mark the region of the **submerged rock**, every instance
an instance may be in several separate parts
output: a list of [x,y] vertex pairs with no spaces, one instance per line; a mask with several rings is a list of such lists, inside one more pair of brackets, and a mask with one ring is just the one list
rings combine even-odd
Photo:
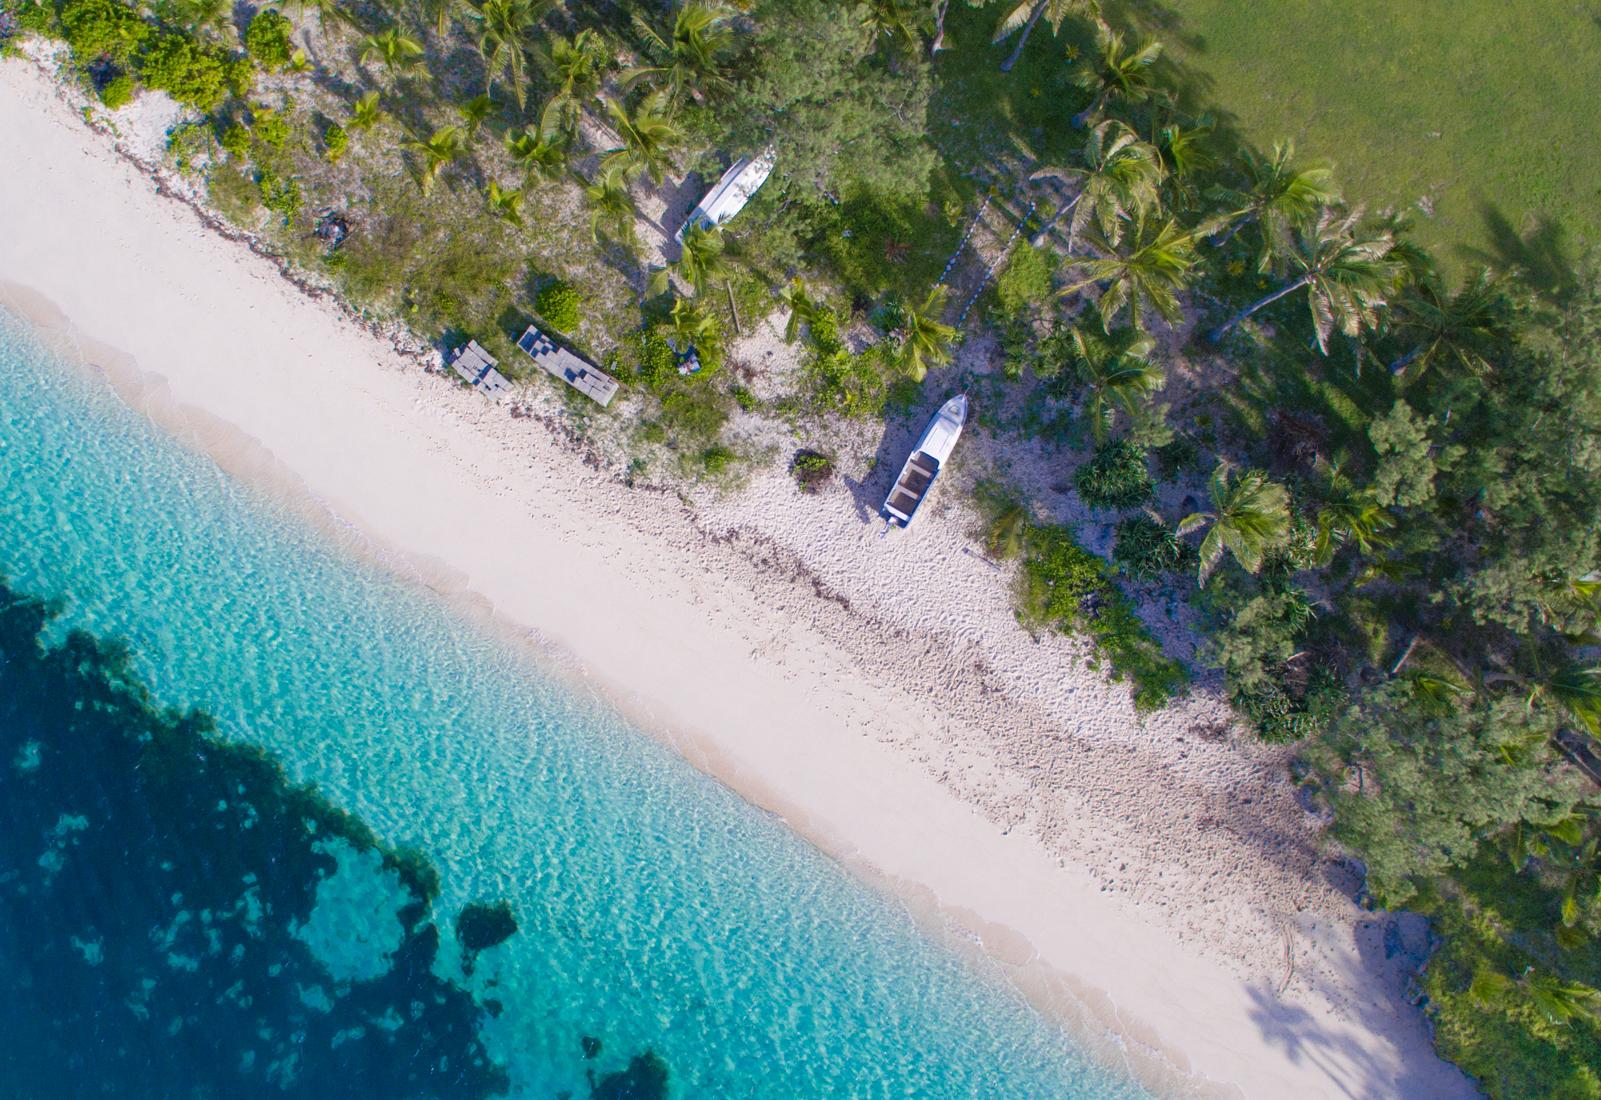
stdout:
[[597,1100],[665,1100],[668,1095],[669,1069],[664,1060],[650,1050],[632,1058],[627,1069],[602,1076],[597,1080],[591,1079],[591,1096]]
[[519,930],[513,909],[509,902],[503,900],[493,903],[472,902],[463,908],[455,923],[456,937],[465,951],[474,954],[504,942]]

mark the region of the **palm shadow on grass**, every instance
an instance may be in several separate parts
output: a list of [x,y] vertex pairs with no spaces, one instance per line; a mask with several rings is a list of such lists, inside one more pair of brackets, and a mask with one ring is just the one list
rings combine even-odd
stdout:
[[1577,283],[1571,236],[1565,225],[1542,216],[1536,217],[1528,229],[1520,231],[1500,207],[1481,198],[1476,203],[1490,243],[1488,247],[1457,246],[1456,253],[1476,265],[1485,265],[1501,270],[1516,270],[1522,273],[1527,284],[1549,300],[1560,302],[1572,292]]

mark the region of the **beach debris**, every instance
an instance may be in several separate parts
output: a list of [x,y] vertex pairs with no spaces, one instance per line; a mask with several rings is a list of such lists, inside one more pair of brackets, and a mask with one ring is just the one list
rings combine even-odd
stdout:
[[337,249],[348,237],[351,231],[350,222],[344,214],[328,208],[320,213],[314,232],[316,237],[331,249]]
[[469,340],[468,344],[454,352],[449,364],[460,377],[486,398],[497,403],[513,389],[510,382],[495,369],[499,362],[473,340]]
[[681,375],[692,375],[700,372],[704,368],[694,345],[689,345],[682,351],[670,336],[666,342],[676,358],[677,372]]
[[619,388],[618,382],[595,366],[557,343],[533,325],[529,325],[517,342],[517,346],[543,370],[594,400],[603,407],[607,407]]
[[685,234],[692,225],[709,231],[724,224],[736,215],[769,177],[776,161],[776,151],[770,148],[755,158],[743,157],[735,161],[714,186],[697,204],[674,237],[682,243]]

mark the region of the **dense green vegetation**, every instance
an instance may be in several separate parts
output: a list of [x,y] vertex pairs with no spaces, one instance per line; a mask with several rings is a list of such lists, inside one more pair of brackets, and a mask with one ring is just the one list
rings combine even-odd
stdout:
[[[746,458],[725,434],[736,407],[823,431],[843,417],[869,421],[933,402],[961,337],[993,333],[1002,369],[965,375],[984,429],[1003,441],[1039,444],[1064,490],[1032,500],[1004,487],[984,497],[989,552],[1015,559],[1024,625],[1083,633],[1146,709],[1184,689],[1188,672],[1154,641],[1145,594],[1160,592],[1205,633],[1198,649],[1245,723],[1264,739],[1299,744],[1299,776],[1335,814],[1330,839],[1363,863],[1373,902],[1428,912],[1446,939],[1421,979],[1443,1051],[1497,1096],[1600,1097],[1601,800],[1584,772],[1601,729],[1601,272],[1545,246],[1494,238],[1494,270],[1423,249],[1412,222],[1374,209],[1394,196],[1377,176],[1339,175],[1318,157],[1368,146],[1396,173],[1432,140],[1372,116],[1327,132],[1313,118],[1265,136],[1219,124],[1237,105],[1198,75],[1200,44],[1180,21],[1170,53],[1143,31],[1173,18],[1146,4],[1101,13],[1091,0],[570,4],[507,0],[384,9],[309,5],[294,38],[261,14],[241,27],[174,8],[68,0],[19,11],[18,26],[63,37],[103,100],[119,78],[168,91],[206,116],[173,137],[174,159],[205,176],[215,205],[366,307],[441,340],[472,332],[517,371],[507,338],[535,313],[628,382],[633,471],[667,455],[680,475],[722,477]],[[772,143],[781,151],[774,177],[733,225],[654,252],[661,231],[638,214],[663,180]],[[797,364],[769,409],[745,385],[729,345],[736,318],[759,319],[778,302]],[[948,269],[978,208],[1017,225],[1016,245],[987,240],[978,265]],[[1341,79],[1337,105],[1379,93],[1320,56],[1303,87]],[[1557,203],[1490,168],[1478,180],[1494,202]],[[1275,18],[1229,44],[1289,65]],[[1505,133],[1505,106],[1470,95],[1447,105],[1479,126]],[[1109,563],[1069,520],[1086,512],[1115,537]],[[801,488],[816,488],[834,462],[810,451],[791,466]],[[1586,101],[1528,86],[1527,118]],[[1454,164],[1507,164],[1489,140]],[[336,247],[314,235],[335,214],[352,228]],[[1483,33],[1477,4],[1463,17],[1463,42]],[[1367,140],[1368,126],[1387,126],[1396,146]],[[1442,193],[1440,226],[1462,224]],[[679,373],[691,345],[704,369]]]

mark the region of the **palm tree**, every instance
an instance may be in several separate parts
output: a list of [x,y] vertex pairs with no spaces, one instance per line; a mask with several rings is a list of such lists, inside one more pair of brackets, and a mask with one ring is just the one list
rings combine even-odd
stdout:
[[1190,127],[1174,122],[1161,128],[1154,142],[1162,165],[1166,173],[1171,204],[1179,210],[1190,210],[1196,206],[1199,198],[1196,180],[1210,171],[1217,163],[1207,147],[1207,139],[1213,131],[1210,122]]
[[1165,374],[1160,366],[1151,362],[1150,357],[1155,348],[1155,339],[1138,329],[1123,327],[1107,334],[1075,326],[1070,333],[1072,353],[1077,371],[1089,390],[1085,411],[1097,447],[1106,444],[1117,407],[1132,416],[1165,384]]
[[1150,70],[1164,49],[1158,41],[1146,38],[1131,52],[1123,36],[1102,23],[1097,28],[1097,48],[1093,58],[1078,66],[1073,77],[1074,85],[1093,94],[1090,105],[1074,119],[1076,125],[1085,126],[1113,102],[1139,103],[1151,98],[1158,89]]
[[230,0],[185,0],[177,5],[178,20],[195,31],[202,38],[214,39],[221,32],[224,37],[236,34],[231,22],[233,6]]
[[1326,207],[1310,229],[1298,235],[1294,246],[1287,255],[1287,266],[1298,275],[1290,283],[1246,307],[1210,335],[1215,344],[1231,329],[1264,307],[1305,288],[1320,351],[1326,355],[1328,339],[1336,328],[1352,338],[1377,324],[1377,313],[1397,286],[1403,268],[1390,254],[1394,246],[1394,237],[1384,230],[1361,236],[1358,231],[1360,209],[1343,214]]
[[720,349],[723,335],[720,322],[696,301],[688,298],[677,298],[674,303],[667,319],[674,344],[683,352],[695,347],[705,357],[708,353],[714,354]]
[[904,307],[898,333],[900,341],[896,356],[899,366],[915,381],[922,382],[930,366],[941,365],[949,360],[952,345],[957,335],[956,329],[938,320],[948,298],[948,288],[942,285],[931,289],[919,307]]
[[666,91],[657,91],[647,96],[631,117],[622,104],[614,100],[606,100],[606,108],[615,129],[623,142],[623,147],[607,155],[602,167],[614,167],[630,176],[645,173],[656,183],[660,184],[665,170],[671,163],[670,148],[680,140],[681,132],[670,116],[669,100]]
[[344,127],[348,131],[362,131],[372,129],[382,122],[388,116],[379,105],[379,92],[371,91],[359,98],[352,106],[351,113]]
[[1063,297],[1096,283],[1104,286],[1097,306],[1104,329],[1109,331],[1113,320],[1126,303],[1132,324],[1141,328],[1145,309],[1153,309],[1171,324],[1182,318],[1177,293],[1189,285],[1197,266],[1194,235],[1170,219],[1151,231],[1142,222],[1127,253],[1120,253],[1110,242],[1089,235],[1102,255],[1076,258],[1085,278],[1061,290]]
[[1048,167],[1034,172],[1030,179],[1050,178],[1078,182],[1079,192],[1044,225],[1030,242],[1038,247],[1061,217],[1071,212],[1069,248],[1093,218],[1105,240],[1114,245],[1120,242],[1123,222],[1142,217],[1159,202],[1162,168],[1158,151],[1121,122],[1109,120],[1093,128],[1085,143],[1082,166]]
[[1357,486],[1338,466],[1325,464],[1326,486],[1323,505],[1318,512],[1316,554],[1319,563],[1326,565],[1343,544],[1353,543],[1362,555],[1369,555],[1391,542],[1384,532],[1395,526],[1394,517],[1379,504],[1375,492],[1370,488]]
[[559,179],[566,169],[568,149],[565,139],[558,135],[547,135],[531,125],[520,132],[509,132],[506,136],[507,149],[514,161],[523,172],[525,181],[530,182],[536,178],[551,180]]
[[1576,1019],[1586,1018],[1601,1022],[1601,992],[1581,983],[1568,981],[1556,975],[1533,974],[1531,966],[1515,979],[1488,969],[1479,971],[1472,980],[1469,991],[1473,999],[1486,1006],[1511,1008],[1523,1005],[1532,1008],[1550,1026],[1566,1026]]
[[458,105],[458,111],[462,118],[467,142],[475,139],[479,130],[495,113],[500,105],[485,93]]
[[675,101],[687,90],[698,103],[709,92],[729,88],[730,82],[721,73],[721,55],[732,41],[733,33],[727,22],[727,15],[715,5],[704,0],[688,0],[676,13],[670,35],[665,37],[636,13],[632,20],[646,50],[657,63],[632,68],[623,75],[624,84],[629,85],[647,77],[658,81]]
[[1537,698],[1543,698],[1563,710],[1593,736],[1601,736],[1601,666],[1586,666],[1573,660],[1558,667],[1555,671],[1536,680],[1529,695],[1531,705]]
[[550,34],[548,48],[535,54],[541,68],[556,87],[556,91],[541,114],[541,127],[547,133],[562,132],[571,139],[576,137],[584,103],[599,91],[610,57],[604,42],[594,30],[586,29],[579,32],[570,40],[558,34]]
[[488,207],[492,214],[518,227],[522,227],[521,207],[524,195],[521,190],[502,188],[496,181],[490,180],[486,189],[486,198]]
[[1267,551],[1282,537],[1289,525],[1288,495],[1284,487],[1272,481],[1261,470],[1246,470],[1237,478],[1230,479],[1230,464],[1224,459],[1211,476],[1209,487],[1213,511],[1190,514],[1181,521],[1176,533],[1181,537],[1210,523],[1211,527],[1200,546],[1199,582],[1203,587],[1227,550],[1247,572],[1255,573],[1260,570]]
[[921,3],[916,0],[869,0],[861,23],[871,31],[875,38],[888,37],[905,45],[915,51],[919,40],[919,28],[931,13],[928,3]]
[[1416,341],[1412,350],[1391,364],[1390,372],[1398,377],[1410,369],[1409,384],[1437,363],[1463,373],[1477,375],[1493,370],[1492,357],[1507,346],[1516,323],[1517,307],[1506,279],[1482,269],[1476,277],[1452,295],[1442,289],[1437,280],[1429,279],[1417,283],[1412,292],[1397,301],[1395,328]]
[[1313,224],[1324,209],[1340,201],[1329,168],[1322,166],[1294,167],[1294,142],[1276,142],[1269,157],[1249,149],[1241,159],[1246,179],[1240,188],[1218,186],[1208,191],[1208,197],[1226,207],[1224,212],[1211,219],[1205,231],[1214,234],[1228,225],[1227,233],[1216,243],[1225,243],[1247,225],[1256,225],[1261,239],[1258,270],[1265,273],[1278,267],[1282,257],[1292,250],[1295,234]]
[[423,16],[433,23],[436,36],[442,39],[446,36],[453,16],[460,12],[470,13],[472,9],[467,0],[422,0],[421,7]]
[[675,270],[692,288],[696,295],[701,294],[709,283],[723,275],[726,270],[723,239],[719,231],[706,229],[699,225],[688,227],[683,236],[680,256],[673,269],[664,268],[652,279],[651,293],[659,293],[668,288],[670,270]]
[[296,24],[304,24],[307,12],[315,12],[320,30],[327,32],[331,21],[336,27],[355,27],[355,21],[351,13],[336,0],[288,0],[287,7],[293,8]]
[[787,344],[793,344],[798,335],[802,324],[810,324],[820,313],[821,307],[810,295],[801,281],[797,276],[780,295],[780,301],[790,310],[783,338]]
[[490,88],[495,78],[505,72],[520,110],[526,104],[526,87],[525,74],[527,51],[530,47],[535,26],[553,4],[555,0],[483,0],[471,15],[477,31],[477,44],[486,67],[486,93]]
[[635,223],[636,213],[628,192],[626,180],[618,167],[603,167],[596,180],[585,188],[585,195],[591,206],[590,224],[592,239],[598,242],[603,234],[633,249],[636,245]]
[[412,139],[402,142],[403,147],[415,153],[421,159],[421,166],[417,174],[417,181],[424,194],[429,193],[444,167],[463,156],[467,150],[465,136],[460,126],[452,125],[440,128],[426,139]]
[[1020,58],[1033,31],[1042,18],[1049,22],[1053,35],[1059,33],[1061,25],[1070,14],[1087,15],[1099,21],[1101,12],[1098,0],[1007,0],[1009,7],[996,29],[991,42],[997,43],[1015,34],[1021,29],[1021,35],[1012,53],[1000,66],[1001,72],[1010,72]]
[[369,64],[376,60],[382,63],[386,73],[391,80],[413,67],[424,52],[422,44],[396,27],[392,27],[387,30],[367,37],[362,42],[359,53],[359,61],[363,64]]

